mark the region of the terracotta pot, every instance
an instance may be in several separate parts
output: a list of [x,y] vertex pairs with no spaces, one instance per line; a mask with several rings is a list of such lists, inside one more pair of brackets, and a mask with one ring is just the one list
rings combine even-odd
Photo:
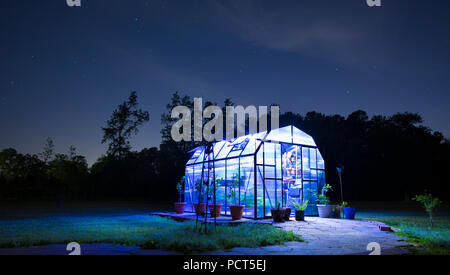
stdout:
[[285,211],[285,209],[283,208],[272,208],[271,210],[271,214],[274,222],[283,222]]
[[285,211],[284,216],[284,220],[289,221],[290,219],[291,212],[291,208],[284,208]]
[[201,204],[195,203],[194,206],[195,211],[197,216],[204,216],[206,208],[206,204],[204,203],[199,203]]
[[186,203],[184,202],[177,202],[173,205],[175,205],[175,212],[178,214],[183,214],[185,211]]
[[229,206],[232,219],[233,220],[241,220],[242,218],[243,211],[244,207],[244,205],[231,205]]
[[218,203],[220,204],[215,203],[217,204],[209,204],[209,209],[211,217],[220,217],[221,213],[222,204]]

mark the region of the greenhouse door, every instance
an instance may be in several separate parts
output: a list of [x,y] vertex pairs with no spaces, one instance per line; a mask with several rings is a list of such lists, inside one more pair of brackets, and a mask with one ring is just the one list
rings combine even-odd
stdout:
[[302,192],[303,188],[302,177],[302,168],[301,147],[297,145],[283,144],[282,147],[282,154],[283,188],[283,205],[291,208],[295,210],[293,203],[295,202],[302,203]]
[[271,208],[275,208],[278,204],[283,205],[282,198],[282,190],[281,147],[280,143],[263,142],[262,145],[257,154],[257,195],[256,199],[257,201],[257,217],[259,218],[271,216]]

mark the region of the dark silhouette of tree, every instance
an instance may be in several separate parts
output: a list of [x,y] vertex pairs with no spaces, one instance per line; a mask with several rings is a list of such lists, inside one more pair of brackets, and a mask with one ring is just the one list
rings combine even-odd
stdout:
[[54,160],[49,163],[48,172],[49,175],[56,184],[55,189],[56,195],[60,201],[66,198],[74,197],[78,196],[83,198],[84,192],[84,185],[86,184],[88,176],[88,166],[85,157],[76,154],[75,148],[72,145],[69,149],[70,155],[62,154],[56,154]]
[[44,147],[44,151],[41,153],[40,154],[41,159],[47,164],[53,157],[54,155],[54,143],[52,139],[51,138],[47,138],[46,143]]
[[[344,197],[349,200],[391,200],[408,199],[425,188],[437,192],[444,189],[443,183],[448,176],[445,167],[445,163],[449,163],[450,147],[448,142],[441,133],[432,131],[421,125],[422,119],[419,114],[411,113],[398,113],[388,117],[379,115],[373,116],[370,120],[365,111],[357,110],[345,118],[339,115],[326,115],[315,112],[309,112],[304,116],[290,112],[282,114],[280,118],[280,126],[293,125],[306,132],[314,138],[325,160],[327,182],[338,187],[338,176],[335,167],[345,165],[345,172],[342,176],[345,183],[344,190]],[[339,197],[339,193],[331,195],[336,201]]]
[[130,140],[132,133],[137,134],[141,125],[145,122],[149,121],[149,115],[148,111],[143,111],[142,109],[138,109],[138,105],[136,92],[132,92],[127,100],[118,106],[116,110],[114,110],[110,118],[107,122],[107,127],[102,127],[103,135],[102,144],[108,142],[108,149],[107,153],[115,157],[122,157],[130,152],[131,147],[130,144]]

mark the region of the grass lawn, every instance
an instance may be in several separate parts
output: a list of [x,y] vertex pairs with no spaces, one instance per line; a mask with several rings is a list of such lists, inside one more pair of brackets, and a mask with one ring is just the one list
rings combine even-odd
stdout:
[[257,247],[269,245],[281,244],[287,241],[303,241],[301,236],[263,224],[247,224],[236,226],[218,226],[216,233],[211,225],[209,229],[210,233],[206,235],[195,232],[195,222],[177,222],[166,218],[144,215],[128,215],[116,217],[100,217],[96,216],[81,217],[61,216],[53,218],[37,218],[17,220],[0,220],[0,247],[23,247],[50,244],[65,244],[76,241],[81,244],[92,243],[111,243],[123,245],[138,246],[144,249],[160,249],[176,251],[187,253],[212,251],[240,247]]
[[357,217],[361,219],[378,221],[383,222],[393,227],[400,229],[400,232],[392,233],[407,237],[409,241],[418,245],[417,248],[411,248],[415,254],[450,255],[450,216],[448,213],[448,206],[438,212],[434,220],[434,227],[430,228],[428,216],[425,211],[415,204],[403,204],[389,205],[384,206],[388,209],[398,209],[393,211],[384,209],[371,210],[372,206],[361,205],[362,210],[357,212]]
[[400,232],[394,232],[398,235],[408,237],[410,242],[417,244],[419,248],[411,248],[415,254],[450,255],[450,218],[438,218],[435,220],[433,228],[429,229],[429,222],[427,217],[413,217],[409,216],[407,217],[397,217],[375,218],[364,218],[366,219],[380,221],[396,228],[400,229]]

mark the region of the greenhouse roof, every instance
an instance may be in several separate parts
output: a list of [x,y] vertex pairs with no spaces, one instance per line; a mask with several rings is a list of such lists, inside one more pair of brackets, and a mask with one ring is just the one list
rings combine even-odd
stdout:
[[[317,147],[313,138],[304,132],[293,126],[287,126],[273,130],[272,130],[267,133],[267,131],[262,132],[239,137],[229,141],[225,140],[213,143],[213,147],[214,157],[211,153],[210,158],[216,160],[239,156],[251,155],[255,153],[262,141],[267,141],[282,142],[286,143],[302,145],[306,146]],[[200,163],[207,160],[205,156],[205,146],[200,146],[188,152],[193,154],[187,164]]]

